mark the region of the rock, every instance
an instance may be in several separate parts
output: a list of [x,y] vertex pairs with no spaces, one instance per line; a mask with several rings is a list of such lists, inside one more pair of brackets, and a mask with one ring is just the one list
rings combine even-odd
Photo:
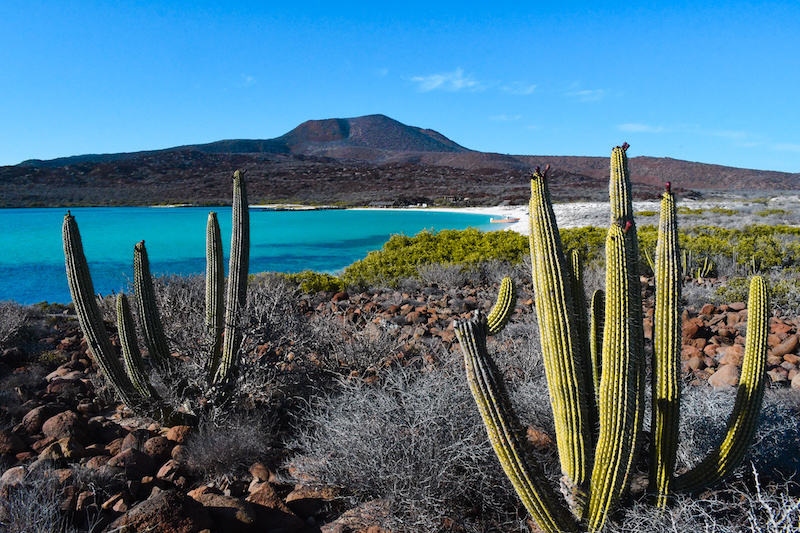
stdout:
[[746,307],[745,303],[741,302],[736,302],[728,305],[728,308],[734,311],[741,311],[745,309]]
[[42,426],[42,431],[45,436],[58,440],[65,438],[71,437],[81,443],[89,443],[89,431],[86,424],[77,412],[68,410],[51,417],[46,420]]
[[304,526],[304,522],[290,510],[268,482],[261,482],[251,487],[250,495],[246,499],[253,507],[256,513],[258,525],[268,524],[268,531],[290,533],[301,530]]
[[736,386],[738,384],[739,376],[739,370],[737,366],[732,364],[726,364],[720,366],[713,375],[709,377],[708,382],[712,387],[717,388]]
[[27,450],[29,448],[20,437],[9,429],[0,430],[0,454],[4,454],[15,455]]
[[163,533],[199,533],[214,526],[208,512],[200,503],[173,490],[159,492],[129,510],[106,529],[107,531]]
[[348,533],[352,532],[373,533],[388,533],[388,530],[382,528],[381,526],[389,515],[390,510],[390,506],[388,502],[381,499],[377,499],[365,503],[355,508],[348,510],[335,520],[325,525],[320,529],[321,533]]
[[793,354],[785,354],[783,357],[784,361],[794,365],[796,366],[800,366],[800,356]]
[[336,498],[336,490],[330,487],[319,488],[299,485],[285,497],[285,503],[294,513],[303,518],[307,518],[312,517],[320,511],[325,503]]
[[32,435],[39,434],[42,430],[42,425],[50,418],[67,410],[65,406],[58,404],[45,404],[28,411],[22,420],[20,426],[27,434]]
[[154,458],[160,464],[170,458],[172,449],[175,444],[164,436],[159,435],[151,438],[146,441],[143,446],[142,451]]
[[129,449],[134,449],[139,451],[143,451],[144,445],[147,440],[151,438],[151,435],[149,431],[145,429],[136,429],[126,434],[122,441],[120,451],[125,451]]
[[154,475],[156,471],[156,464],[153,458],[141,451],[134,449],[128,449],[117,454],[108,461],[107,466],[125,469],[126,477],[131,480],[140,480],[142,477]]
[[0,487],[13,486],[23,482],[27,474],[27,469],[21,465],[19,466],[11,467],[0,476]]
[[798,344],[798,336],[795,334],[788,337],[782,342],[773,348],[772,347],[771,354],[774,356],[778,356],[782,357],[787,354],[796,351]]
[[234,533],[250,531],[256,523],[256,513],[252,505],[238,498],[212,493],[204,493],[196,497],[195,500],[203,505],[214,523],[216,530]]
[[175,442],[178,444],[185,444],[192,430],[192,426],[182,425],[177,425],[170,428],[165,435],[167,439]]
[[57,460],[64,459],[68,461],[76,461],[86,456],[86,450],[80,443],[71,437],[67,437],[59,440],[51,444],[40,452],[39,459]]
[[800,372],[793,377],[793,378],[791,382],[791,387],[796,389],[800,389]]
[[736,344],[724,348],[724,352],[722,356],[719,360],[720,365],[730,364],[732,365],[741,366],[743,360],[744,350],[744,346]]
[[272,474],[269,468],[261,462],[255,462],[249,467],[249,472],[254,479],[260,481],[267,481],[271,478]]

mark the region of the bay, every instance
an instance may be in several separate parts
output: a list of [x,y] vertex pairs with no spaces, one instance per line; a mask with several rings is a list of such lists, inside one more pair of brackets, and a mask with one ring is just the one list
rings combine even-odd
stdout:
[[[297,272],[308,269],[334,273],[382,246],[394,234],[414,235],[423,230],[462,229],[473,227],[483,230],[498,229],[485,215],[419,210],[352,210],[268,211],[251,208],[251,273],[266,271]],[[122,207],[118,208],[75,208],[71,210],[78,224],[96,292],[102,294],[126,290],[132,278],[133,246],[144,239],[154,275],[203,273],[205,268],[205,230],[208,213],[212,210],[218,213],[225,253],[229,252],[230,230],[230,208],[197,208]],[[61,229],[66,208],[29,208],[25,209],[0,209],[0,300],[14,300],[25,305],[44,301],[64,303],[71,301],[65,275]]]

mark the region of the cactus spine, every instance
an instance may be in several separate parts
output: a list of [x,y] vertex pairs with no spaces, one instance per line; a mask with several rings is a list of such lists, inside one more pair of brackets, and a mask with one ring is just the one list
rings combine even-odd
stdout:
[[[519,427],[498,372],[486,349],[487,322],[481,315],[454,325],[465,359],[468,380],[496,453],[526,508],[544,531],[602,530],[606,519],[629,484],[630,473],[638,455],[644,410],[645,370],[642,301],[637,262],[639,255],[626,153],[627,143],[612,150],[610,192],[612,219],[607,239],[606,292],[598,291],[592,296],[590,328],[581,327],[576,306],[581,305],[579,265],[568,265],[559,238],[544,174],[537,169],[532,178],[530,212],[532,271],[543,356],[554,415],[558,449],[562,467],[562,489],[573,518],[542,476],[538,465],[526,455],[522,440],[514,436]],[[763,396],[769,310],[768,293],[764,279],[754,276],[751,285],[745,357],[736,403],[728,423],[728,433],[719,446],[693,470],[673,480],[677,444],[680,340],[679,304],[681,275],[674,199],[668,187],[663,197],[656,258],[653,264],[656,277],[655,342],[652,391],[654,407],[650,489],[658,506],[667,505],[670,495],[677,490],[693,491],[723,479],[739,464],[753,436]],[[595,402],[599,413],[599,428],[595,440],[587,420]]]
[[[168,423],[188,423],[194,418],[191,414],[177,412],[164,403],[147,379],[142,357],[136,341],[135,327],[127,298],[123,293],[117,298],[118,324],[126,369],[120,362],[112,346],[95,299],[95,295],[77,224],[69,212],[64,219],[63,236],[66,270],[71,293],[81,326],[93,356],[123,402],[141,414],[157,417]],[[208,380],[216,385],[224,385],[218,389],[218,401],[227,400],[227,389],[233,377],[238,353],[242,340],[240,321],[246,300],[249,248],[249,223],[243,173],[237,170],[234,176],[233,224],[228,299],[223,328],[222,295],[224,288],[224,270],[222,266],[222,246],[216,214],[210,214],[207,230],[206,326],[209,333],[210,351],[207,364]],[[143,241],[134,247],[134,282],[140,318],[148,352],[153,363],[160,370],[168,373],[172,372],[170,353],[157,308],[147,253]],[[187,393],[186,383],[181,382],[177,385],[179,393]]]

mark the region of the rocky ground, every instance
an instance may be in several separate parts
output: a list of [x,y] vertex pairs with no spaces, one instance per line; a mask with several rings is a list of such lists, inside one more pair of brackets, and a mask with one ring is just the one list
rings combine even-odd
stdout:
[[[139,417],[97,391],[96,367],[74,317],[68,311],[38,318],[39,338],[5,348],[0,356],[0,376],[4,376],[3,428],[0,432],[0,451],[5,472],[0,479],[0,497],[9,502],[31,472],[46,472],[57,486],[58,507],[78,530],[108,531],[221,532],[255,531],[274,532],[381,532],[381,501],[350,510],[337,503],[337,491],[292,474],[291,457],[277,449],[272,457],[251,464],[248,474],[212,483],[199,477],[186,465],[185,450],[196,429],[188,426],[165,427]],[[390,355],[387,364],[408,364],[412,355],[432,358],[431,346],[450,351],[458,349],[452,326],[453,319],[468,316],[474,309],[490,307],[495,287],[446,290],[430,287],[409,291],[374,290],[356,294],[321,293],[300,303],[304,314],[333,317],[361,328],[378,328],[394,337],[401,349]],[[737,384],[743,353],[747,309],[741,301],[725,305],[688,307],[683,312],[683,373],[687,384],[727,388]],[[799,317],[775,316],[770,321],[768,373],[771,386],[800,388]],[[55,361],[66,361],[45,375],[33,375],[29,361],[43,354]],[[646,301],[645,336],[652,337],[652,280],[642,280]],[[534,300],[524,289],[517,306],[518,319],[532,312]],[[114,480],[107,488],[92,488],[85,479]],[[376,372],[355,372],[351,379],[376,379]],[[9,511],[0,505],[0,518]]]

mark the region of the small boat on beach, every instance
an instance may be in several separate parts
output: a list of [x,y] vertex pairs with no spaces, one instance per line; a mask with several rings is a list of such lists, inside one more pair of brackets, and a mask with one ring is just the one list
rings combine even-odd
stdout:
[[505,217],[503,218],[494,219],[496,218],[490,218],[490,222],[493,223],[515,223],[521,220],[517,217]]

